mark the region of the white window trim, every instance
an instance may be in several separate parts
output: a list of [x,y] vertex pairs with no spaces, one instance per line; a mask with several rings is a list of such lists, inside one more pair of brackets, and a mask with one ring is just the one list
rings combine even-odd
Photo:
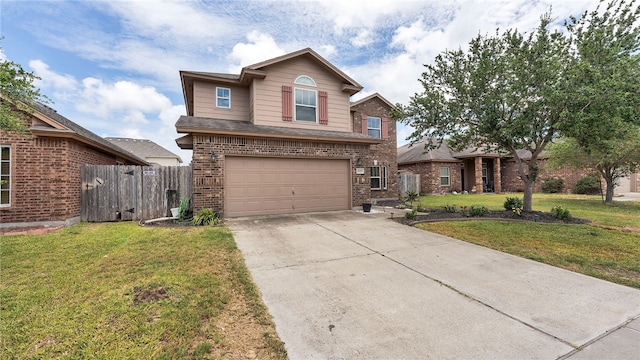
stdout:
[[[9,145],[0,145],[0,151],[5,148],[9,150],[9,161],[8,159],[9,167],[9,174],[8,186],[9,202],[5,204],[0,204],[0,207],[9,207],[11,206],[12,194],[12,177],[13,179],[12,172],[12,147]],[[0,157],[0,162],[4,162],[2,161]]]
[[[230,88],[222,87],[216,87],[216,106],[217,108],[230,109],[231,107],[231,90]],[[218,91],[219,89],[226,90],[229,92],[229,96],[227,97],[222,97],[218,96]],[[229,102],[229,106],[225,107],[226,106],[221,106],[220,107],[218,99],[227,99]]]
[[379,176],[375,176],[371,175],[370,179],[376,178],[380,179],[379,181],[380,187],[377,188],[371,187],[371,190],[386,190],[388,187],[388,179],[387,166],[373,166],[370,168],[379,168],[378,172]]
[[[440,186],[449,186],[451,185],[450,176],[450,168],[448,167],[440,167]],[[442,169],[447,169],[447,176],[443,176],[442,173]],[[442,183],[442,181],[445,177],[447,179],[447,183],[446,185]]]
[[[372,136],[370,135],[369,134],[369,130],[378,130],[379,134],[378,138],[382,138],[382,118],[380,117],[371,116],[367,116],[367,135]],[[371,118],[380,120],[379,121],[380,127],[377,128],[369,126],[369,119]]]
[[[316,83],[310,76],[304,75],[300,75],[295,79],[294,84],[296,84],[308,86],[317,87]],[[310,83],[308,83],[304,80],[309,80]]]
[[[295,121],[299,121],[305,123],[318,123],[318,94],[317,90],[311,89],[300,88],[294,87],[293,94],[294,119]],[[316,105],[314,106],[307,105],[303,104],[297,104],[296,101],[296,90],[299,90],[313,92],[315,97],[315,101]],[[297,106],[307,107],[310,108],[314,108],[315,112],[315,121],[303,120],[298,120],[297,113]]]

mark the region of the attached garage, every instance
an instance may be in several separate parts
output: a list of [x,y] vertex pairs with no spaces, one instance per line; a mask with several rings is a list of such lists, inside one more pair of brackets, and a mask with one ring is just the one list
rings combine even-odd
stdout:
[[351,209],[351,182],[350,173],[351,165],[349,159],[285,158],[226,156],[224,168],[225,216],[230,217],[279,214]]

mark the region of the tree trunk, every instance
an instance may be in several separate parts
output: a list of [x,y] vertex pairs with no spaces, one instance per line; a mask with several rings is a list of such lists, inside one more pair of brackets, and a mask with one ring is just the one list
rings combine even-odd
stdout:
[[[532,197],[534,186],[535,181],[537,177],[538,170],[537,165],[536,156],[532,156],[531,160],[523,161],[519,156],[514,148],[511,152],[516,162],[518,168],[518,172],[525,186],[523,198],[523,212],[532,212]],[[527,167],[527,171],[525,172],[524,166],[526,162]]]
[[523,180],[525,184],[525,188],[523,198],[523,211],[526,212],[531,212],[532,210],[532,197],[534,185],[534,181],[530,180],[527,176],[527,180]]
[[614,181],[611,177],[607,176],[608,177],[605,177],[606,186],[606,190],[605,203],[608,204],[613,204],[614,186],[615,182]]

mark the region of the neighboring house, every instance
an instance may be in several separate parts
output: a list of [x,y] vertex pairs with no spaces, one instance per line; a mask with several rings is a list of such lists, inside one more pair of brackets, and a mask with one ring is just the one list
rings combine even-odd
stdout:
[[615,188],[615,193],[636,192],[640,192],[640,172],[636,173],[633,173],[623,178],[619,179],[619,184]]
[[121,148],[126,150],[153,165],[168,166],[178,166],[182,163],[182,159],[177,155],[173,153],[161,146],[150,140],[144,139],[123,138],[117,137],[106,137],[105,139]]
[[[453,151],[446,140],[437,148],[425,153],[424,146],[427,138],[411,146],[408,144],[397,148],[398,170],[420,175],[421,189],[422,194],[433,194],[469,191],[473,191],[478,193],[489,192],[519,192],[524,191],[524,183],[519,176],[516,162],[510,155],[493,151],[487,151],[486,148],[468,149],[458,152]],[[538,160],[540,170],[533,190],[540,193],[542,181],[547,178],[561,178],[564,182],[564,190],[569,191],[573,188],[577,181],[591,173],[589,169],[577,169],[570,167],[554,170],[548,169],[546,165],[548,159],[543,152]],[[519,156],[523,159],[530,159],[530,152],[523,150],[519,150]]]
[[362,89],[361,85],[309,48],[242,68],[240,75],[180,71],[187,115],[180,117],[176,124],[177,131],[186,135],[176,140],[180,148],[193,150],[194,209],[211,208],[229,217],[350,209],[374,198],[398,198],[395,153],[396,142],[395,123],[389,117],[390,103],[377,94],[351,104],[350,97]]
[[0,195],[0,231],[12,228],[69,225],[80,221],[81,193],[81,164],[101,164],[110,165],[123,164],[148,165],[145,161],[120,148],[64,117],[48,106],[36,102],[33,106],[34,111],[27,123],[28,131],[21,135],[0,131]]

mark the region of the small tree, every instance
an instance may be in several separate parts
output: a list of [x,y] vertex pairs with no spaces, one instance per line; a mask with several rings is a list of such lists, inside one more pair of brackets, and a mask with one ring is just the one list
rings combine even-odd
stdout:
[[11,61],[0,59],[0,130],[8,132],[24,132],[26,129],[25,121],[34,110],[28,104],[38,101],[45,103],[49,102],[48,98],[40,93],[40,90],[33,85],[34,81],[41,79],[32,72],[28,72],[23,69],[21,65]]
[[[556,130],[564,119],[562,115],[567,101],[565,83],[561,80],[568,64],[568,43],[561,33],[548,31],[551,20],[550,14],[543,15],[536,31],[526,36],[513,29],[494,36],[478,36],[470,42],[468,50],[445,51],[436,57],[433,65],[426,65],[421,81],[424,90],[412,97],[408,106],[398,105],[393,115],[399,121],[412,126],[415,130],[408,138],[413,144],[425,136],[438,139],[440,144],[446,138],[455,151],[487,144],[494,150],[506,151],[514,158],[518,168],[518,173],[525,185],[523,211],[531,211],[533,187],[538,173],[537,158],[556,135]],[[433,142],[426,142],[425,152],[440,145]],[[521,157],[521,149],[528,150],[530,156]]]
[[613,202],[614,189],[619,179],[626,176],[640,168],[640,127],[627,124],[624,128],[622,124],[615,132],[617,136],[611,140],[600,140],[599,148],[593,148],[589,151],[575,138],[562,139],[549,147],[549,166],[556,168],[566,165],[570,165],[580,168],[593,168],[605,180],[606,186],[605,202],[609,204]]
[[597,171],[606,181],[606,203],[612,203],[614,187],[618,179],[627,175],[640,165],[640,10],[635,1],[617,1],[613,0],[603,9],[585,13],[579,18],[572,17],[567,24],[568,33],[570,38],[573,63],[566,79],[567,83],[571,84],[569,90],[572,101],[568,103],[566,116],[572,120],[561,123],[560,129],[564,135],[573,138],[568,139],[554,147],[553,155],[556,165],[568,164],[590,167]]

